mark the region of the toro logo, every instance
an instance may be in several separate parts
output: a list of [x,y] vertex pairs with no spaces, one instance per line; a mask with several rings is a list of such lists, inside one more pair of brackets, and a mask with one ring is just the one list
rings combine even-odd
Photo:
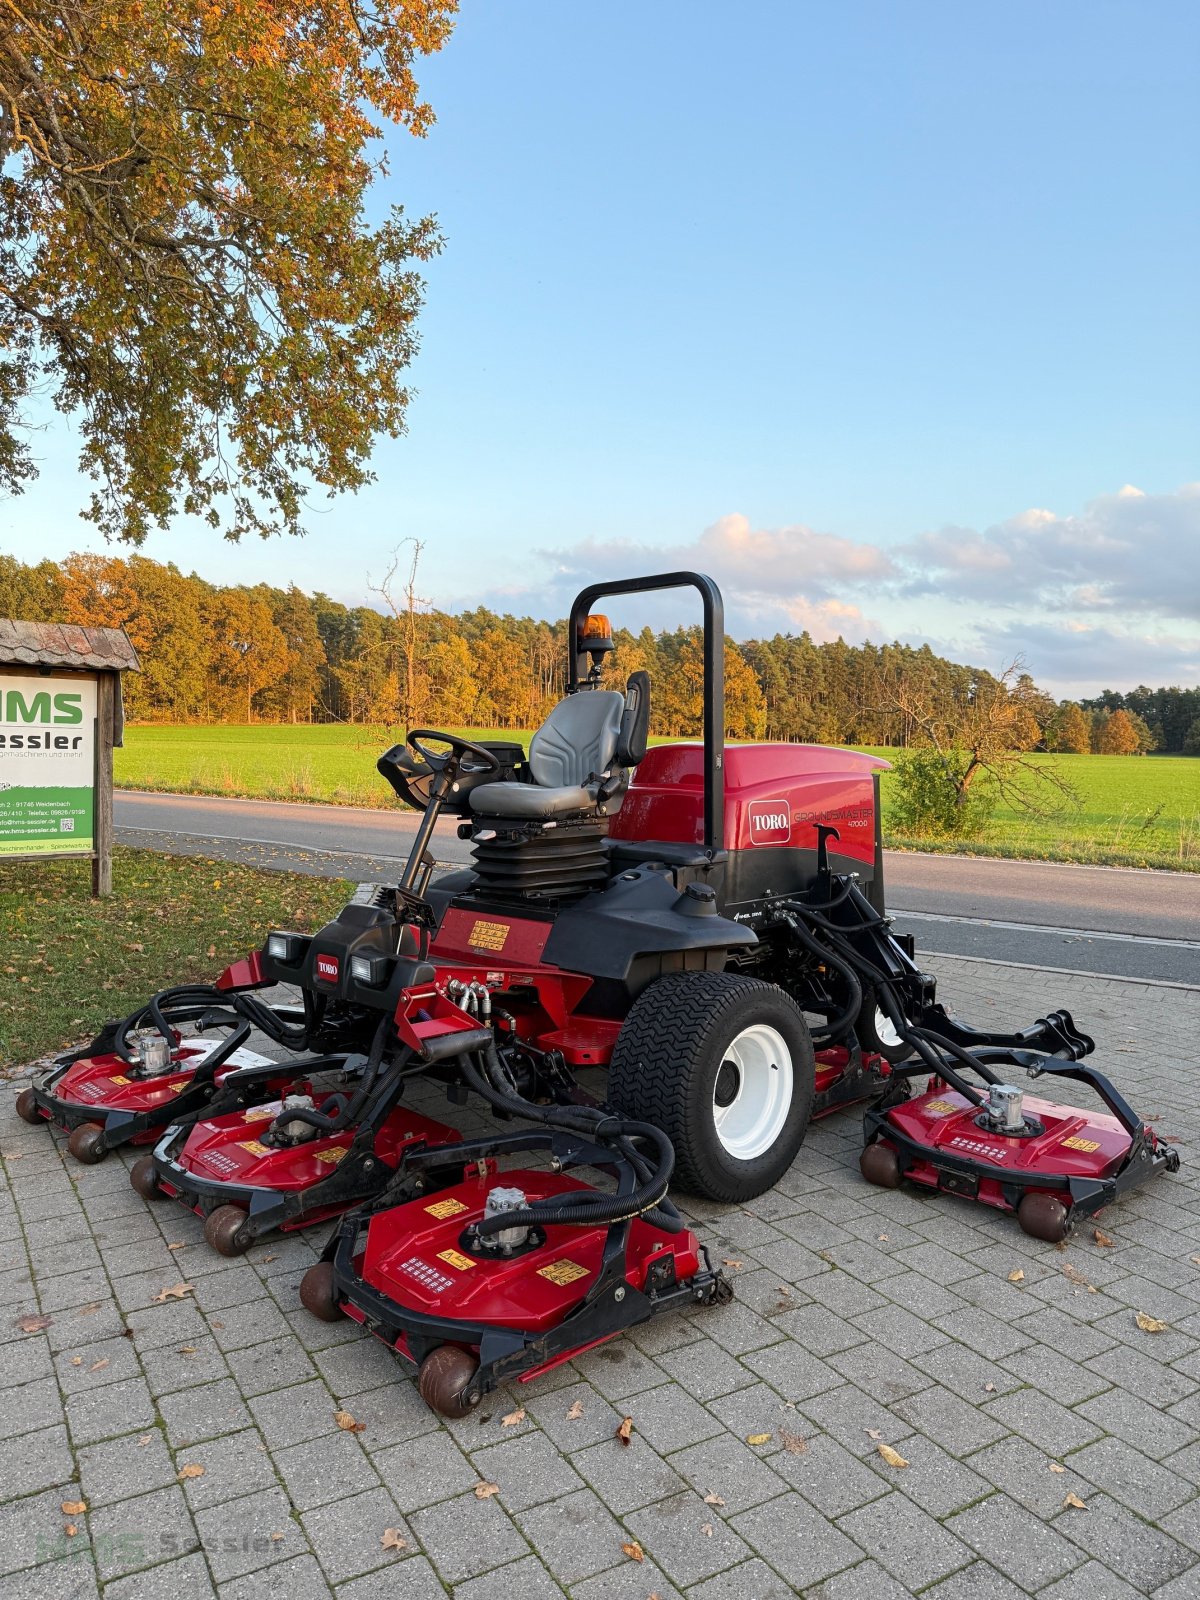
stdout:
[[791,816],[789,803],[781,800],[753,801],[748,806],[750,839],[752,844],[789,844],[791,837]]
[[340,969],[339,959],[336,955],[318,954],[316,958],[315,971],[318,979],[331,983],[337,983]]

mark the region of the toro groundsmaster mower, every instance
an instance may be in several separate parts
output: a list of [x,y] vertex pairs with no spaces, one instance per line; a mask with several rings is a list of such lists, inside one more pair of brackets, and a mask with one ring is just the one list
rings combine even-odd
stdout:
[[[745,1202],[777,1183],[797,1156],[810,1118],[868,1101],[863,1173],[874,1183],[913,1181],[1016,1212],[1025,1231],[1048,1240],[1174,1160],[1099,1074],[1078,1065],[1093,1043],[1060,1011],[1012,1033],[978,1032],[950,1018],[885,913],[876,758],[806,745],[724,745],[722,603],[716,586],[701,574],[675,573],[587,587],[570,611],[567,693],[525,748],[417,729],[378,762],[401,799],[424,813],[401,883],[358,897],[317,934],[272,932],[252,969],[260,979],[298,987],[308,1014],[338,1025],[340,1056],[332,1089],[320,1080],[331,1061],[289,1063],[297,1078],[265,1108],[217,1103],[165,1133],[138,1187],[164,1186],[213,1221],[212,1243],[234,1251],[267,1226],[298,1225],[349,1207],[302,1294],[317,1316],[352,1315],[419,1367],[422,1394],[441,1412],[461,1414],[500,1381],[530,1376],[672,1305],[722,1300],[729,1288],[669,1202],[668,1183],[720,1202]],[[591,607],[601,596],[693,587],[703,600],[703,742],[647,746],[650,682],[635,671],[622,690],[602,687],[612,629]],[[439,1076],[453,1099],[476,1094],[503,1120],[520,1117],[534,1129],[464,1142],[402,1110],[403,1091],[416,1074]],[[1097,1092],[1107,1111],[1070,1110],[1028,1099],[1007,1080],[1019,1074],[1069,1079]],[[457,816],[474,865],[433,880],[432,833],[439,816]]]

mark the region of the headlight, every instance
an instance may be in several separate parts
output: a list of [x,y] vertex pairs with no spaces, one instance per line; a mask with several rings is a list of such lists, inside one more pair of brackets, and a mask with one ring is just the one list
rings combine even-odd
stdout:
[[370,986],[382,986],[387,980],[391,961],[385,956],[375,956],[353,955],[350,962],[351,977],[354,981]]
[[266,943],[266,954],[270,958],[292,966],[299,963],[309,939],[305,936],[288,932],[273,932],[268,935]]

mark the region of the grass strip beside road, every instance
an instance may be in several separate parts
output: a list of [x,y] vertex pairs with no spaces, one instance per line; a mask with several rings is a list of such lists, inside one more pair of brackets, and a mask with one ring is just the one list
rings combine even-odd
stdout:
[[182,982],[214,980],[229,963],[257,947],[272,926],[311,931],[334,916],[354,890],[347,882],[117,847],[113,859],[114,894],[102,900],[91,899],[88,862],[14,862],[0,865],[0,925],[4,932],[0,964],[0,1070],[8,1070],[92,1035],[106,1020],[127,1014],[157,991]]

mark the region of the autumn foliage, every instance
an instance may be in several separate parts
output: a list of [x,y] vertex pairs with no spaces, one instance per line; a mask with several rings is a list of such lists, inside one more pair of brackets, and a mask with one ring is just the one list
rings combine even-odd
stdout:
[[75,415],[82,438],[81,465],[97,484],[85,514],[109,535],[135,544],[180,511],[200,516],[235,539],[245,532],[298,531],[305,493],[354,489],[366,482],[373,437],[402,432],[409,395],[402,377],[413,356],[422,285],[416,266],[440,247],[433,219],[409,221],[398,206],[373,226],[364,215],[367,192],[384,167],[378,136],[387,122],[423,136],[434,118],[413,75],[418,58],[442,47],[452,26],[457,0],[84,0],[53,6],[37,0],[0,0],[0,489],[18,490],[35,469],[22,421],[30,393],[48,387],[58,409]]

